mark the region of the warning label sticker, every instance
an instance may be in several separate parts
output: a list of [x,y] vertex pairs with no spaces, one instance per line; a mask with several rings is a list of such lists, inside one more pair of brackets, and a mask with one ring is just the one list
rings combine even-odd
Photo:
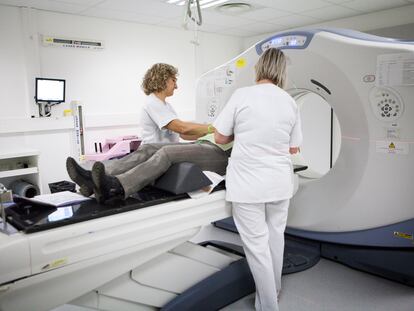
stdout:
[[377,141],[376,144],[376,152],[381,153],[396,154],[400,154],[407,155],[409,152],[409,144],[405,142],[391,141]]

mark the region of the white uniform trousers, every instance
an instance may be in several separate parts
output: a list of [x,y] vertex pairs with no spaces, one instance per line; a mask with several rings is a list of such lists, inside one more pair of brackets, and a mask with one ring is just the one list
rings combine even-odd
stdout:
[[288,212],[289,200],[283,200],[267,203],[243,203],[233,202],[233,217],[243,243],[245,254],[256,285],[256,290],[255,309],[258,311],[278,311],[277,295],[281,288],[281,278],[283,263],[284,241],[284,233],[286,226]]

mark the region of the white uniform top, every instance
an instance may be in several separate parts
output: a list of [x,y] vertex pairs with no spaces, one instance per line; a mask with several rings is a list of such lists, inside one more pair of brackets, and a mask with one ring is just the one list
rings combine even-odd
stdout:
[[141,124],[143,129],[142,134],[142,144],[147,143],[173,143],[179,141],[179,134],[165,128],[164,127],[170,122],[175,119],[178,119],[176,112],[170,104],[166,102],[165,103],[156,96],[154,94],[150,94],[147,98],[142,108],[141,115]]
[[273,84],[266,83],[238,89],[234,93],[213,124],[220,134],[227,136],[234,135],[234,145],[227,169],[226,182],[226,199],[229,201],[245,203],[261,203],[282,200],[291,198],[293,193],[293,171],[288,147],[299,147],[302,141],[301,123],[298,108],[293,98],[285,91]]

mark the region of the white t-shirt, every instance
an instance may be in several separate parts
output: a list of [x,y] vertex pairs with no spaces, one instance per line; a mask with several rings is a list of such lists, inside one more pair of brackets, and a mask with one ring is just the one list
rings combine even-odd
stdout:
[[298,108],[293,98],[285,91],[273,84],[268,83],[237,89],[213,124],[220,134],[227,136],[235,135],[234,145],[227,169],[226,180],[226,199],[229,201],[247,203],[261,203],[287,199],[291,198],[293,191],[293,171],[288,147],[299,147],[302,141],[301,123]]
[[175,119],[178,119],[176,112],[170,104],[166,102],[165,103],[153,94],[150,94],[147,98],[142,108],[141,115],[141,124],[143,129],[142,134],[142,144],[147,143],[174,143],[179,141],[179,134],[164,128],[170,122]]

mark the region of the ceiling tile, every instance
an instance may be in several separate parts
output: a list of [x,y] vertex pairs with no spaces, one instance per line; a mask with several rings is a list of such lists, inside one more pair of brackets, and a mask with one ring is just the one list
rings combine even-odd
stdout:
[[252,20],[258,21],[262,21],[278,17],[286,16],[292,14],[290,13],[285,11],[273,9],[274,8],[258,8],[260,9],[255,9],[245,13],[240,14],[239,17],[246,18]]
[[[216,25],[214,24],[210,24],[203,22],[202,25],[197,27],[198,31],[211,32],[218,32],[223,29],[223,26]],[[184,30],[184,28],[182,24],[182,20],[172,19],[168,19],[170,20],[165,20],[157,24],[159,26],[171,27],[178,28]],[[194,24],[189,22],[187,26],[188,30],[194,30]]]
[[58,2],[70,4],[80,5],[85,6],[89,6],[87,7],[93,6],[103,1],[101,0],[49,0],[52,2]]
[[95,7],[89,9],[82,12],[82,15],[87,16],[102,18],[113,19],[124,21],[134,22],[146,24],[156,24],[161,22],[164,20],[162,17],[158,17],[147,15],[139,14],[134,12],[122,11],[110,9],[106,9]]
[[301,15],[293,14],[291,15],[282,17],[269,20],[266,22],[274,23],[279,25],[283,25],[287,27],[297,27],[301,26],[308,25],[320,22],[322,20],[311,17]]
[[352,1],[354,0],[322,0],[330,4],[340,4]]
[[36,1],[34,0],[0,0],[0,4],[15,6],[22,6],[33,7],[33,6]]
[[263,6],[277,9],[294,13],[298,13],[309,10],[321,8],[330,5],[330,4],[321,0],[249,0],[249,2]]
[[158,16],[166,18],[182,17],[183,13],[184,7],[165,3],[155,0],[107,0],[97,5],[99,8],[111,10],[111,9],[118,10],[134,12],[140,14],[147,14],[153,16]]
[[15,6],[20,6],[33,8],[43,10],[56,12],[63,13],[76,14],[91,6],[91,5],[86,2],[81,4],[71,3],[59,2],[47,0],[14,0],[16,1],[0,0],[0,4],[3,4]]
[[236,27],[242,25],[246,23],[246,19],[240,17],[230,16],[207,10],[202,12],[202,16],[203,22],[210,24],[215,24],[220,26],[224,26],[230,28]]
[[33,8],[38,8],[37,5],[44,7],[48,5],[52,7],[54,2],[69,4],[85,7],[89,7],[96,4],[100,2],[102,2],[102,0],[84,0],[86,1],[80,0],[0,0],[0,4],[5,4],[15,6],[21,6]]
[[408,3],[403,0],[354,0],[349,2],[341,4],[341,5],[345,7],[362,11],[367,12],[373,12],[392,8],[407,5],[407,4]]
[[308,11],[301,13],[303,15],[312,17],[317,18],[323,20],[331,20],[349,17],[359,15],[363,12],[352,9],[335,5],[315,10]]
[[64,13],[75,14],[81,12],[91,6],[89,5],[75,4],[58,2],[50,1],[38,0],[40,1],[36,1],[35,8],[45,10]]

